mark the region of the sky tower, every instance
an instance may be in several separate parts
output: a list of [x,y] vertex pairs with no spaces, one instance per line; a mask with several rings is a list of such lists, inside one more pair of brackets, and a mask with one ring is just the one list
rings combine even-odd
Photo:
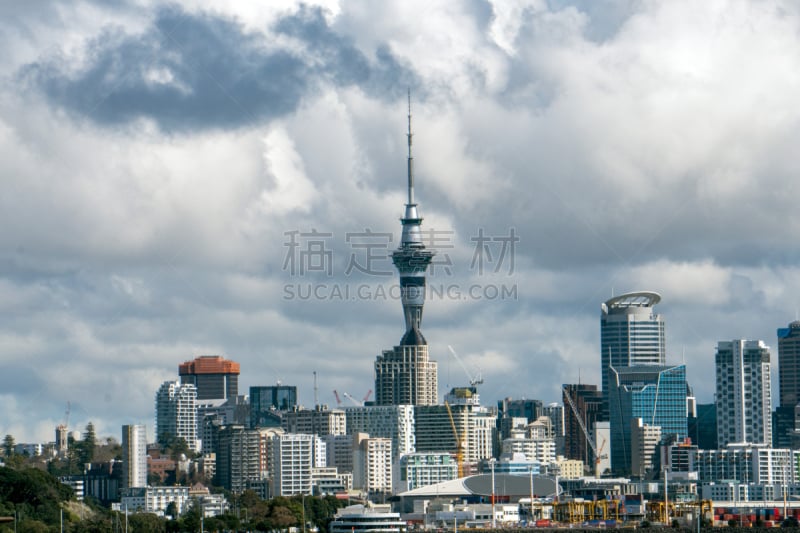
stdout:
[[434,251],[426,250],[422,240],[421,227],[422,219],[419,215],[414,197],[412,142],[410,94],[409,95],[408,122],[408,137],[407,176],[408,198],[405,209],[405,216],[401,219],[402,229],[401,239],[399,248],[392,253],[392,260],[399,273],[403,308],[406,328],[406,332],[401,344],[405,344],[406,337],[411,335],[422,340],[413,344],[425,344],[425,340],[419,331],[421,323],[425,297],[426,271],[433,258]]
[[380,405],[435,405],[438,400],[438,387],[437,362],[429,360],[427,342],[420,330],[425,297],[426,272],[435,252],[426,249],[423,243],[421,229],[422,219],[419,215],[414,195],[410,94],[409,92],[407,177],[408,196],[404,216],[401,220],[402,230],[399,248],[392,253],[392,259],[400,278],[401,296],[405,322],[405,332],[398,346],[379,355],[375,363],[375,404]]

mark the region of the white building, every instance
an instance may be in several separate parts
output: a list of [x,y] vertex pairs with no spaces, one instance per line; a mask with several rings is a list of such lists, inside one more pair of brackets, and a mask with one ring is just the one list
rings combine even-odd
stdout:
[[356,433],[366,433],[374,437],[382,437],[391,439],[395,458],[415,451],[415,426],[414,405],[392,405],[390,406],[360,406],[346,407],[346,431],[348,435]]
[[122,442],[121,440],[123,460],[122,469],[122,479],[121,488],[142,487],[147,487],[147,446],[146,429],[144,425],[122,425]]
[[538,440],[526,438],[509,438],[502,441],[502,454],[505,455],[523,454],[527,462],[536,462],[542,465],[548,465],[556,462],[555,444],[555,440]]
[[631,473],[636,477],[643,479],[652,472],[654,463],[655,453],[661,439],[661,427],[644,423],[642,419],[637,417],[630,421],[631,425]]
[[732,443],[772,444],[772,410],[770,372],[770,350],[762,341],[734,340],[733,341],[719,341],[715,358],[716,368],[716,404],[718,445],[722,447]]
[[158,486],[154,487],[137,487],[124,490],[119,504],[113,504],[112,509],[123,512],[144,512],[157,514],[163,516],[170,503],[175,503],[178,514],[182,514],[188,509],[189,497],[189,487],[175,486]]
[[391,439],[379,437],[371,437],[363,433],[354,435],[354,461],[353,482],[354,488],[363,490],[369,494],[380,493],[392,493],[392,454]]
[[190,449],[194,451],[200,451],[197,435],[197,391],[195,386],[190,384],[183,385],[176,381],[168,381],[163,383],[157,392],[155,401],[156,407],[156,440],[160,439],[166,436],[182,438],[186,441]]
[[291,496],[304,494],[308,495],[312,494],[312,470],[315,466],[315,460],[314,456],[319,438],[315,435],[287,433],[273,436],[270,445],[273,457],[272,492],[273,496]]

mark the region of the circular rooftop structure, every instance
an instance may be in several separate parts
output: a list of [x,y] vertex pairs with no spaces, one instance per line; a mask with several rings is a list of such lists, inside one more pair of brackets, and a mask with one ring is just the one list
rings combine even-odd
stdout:
[[647,307],[651,307],[657,304],[661,301],[661,297],[658,293],[647,291],[641,291],[639,292],[633,292],[620,295],[607,300],[604,304],[606,308],[611,309],[642,308]]

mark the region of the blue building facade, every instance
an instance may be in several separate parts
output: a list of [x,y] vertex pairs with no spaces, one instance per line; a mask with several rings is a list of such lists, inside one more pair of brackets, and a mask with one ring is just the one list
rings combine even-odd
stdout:
[[250,428],[263,427],[281,427],[281,422],[279,411],[287,411],[293,409],[297,404],[297,387],[279,384],[274,386],[250,386]]
[[687,390],[685,365],[663,366],[640,365],[631,367],[611,368],[612,385],[609,391],[609,400],[611,443],[611,468],[614,473],[620,475],[629,474],[631,467],[631,419],[642,418],[644,423],[661,427],[662,439],[672,436],[681,439],[687,437]]

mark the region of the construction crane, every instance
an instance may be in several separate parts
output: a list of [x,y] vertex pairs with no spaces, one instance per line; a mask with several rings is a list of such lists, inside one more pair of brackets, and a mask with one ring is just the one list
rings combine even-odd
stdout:
[[333,392],[334,395],[337,403],[337,406],[341,406],[341,399],[337,390],[334,389]]
[[365,404],[364,403],[358,400],[351,395],[347,392],[343,392],[342,395],[353,403],[354,405],[358,406],[362,406]]
[[447,347],[448,349],[465,372],[469,380],[469,384],[473,387],[480,384],[483,384],[483,379],[479,372],[478,377],[473,377],[469,371],[464,363],[453,348],[449,344]]
[[373,391],[371,390],[373,389],[369,389],[362,400],[362,404],[365,404],[369,399]]
[[599,453],[591,437],[575,404],[566,387],[563,388],[563,393],[585,437],[587,443],[591,449],[595,458],[595,465],[599,463],[603,459],[607,458],[606,454],[602,455]]
[[456,443],[456,460],[458,468],[458,477],[460,478],[464,477],[464,457],[466,436],[463,438],[459,435],[455,424],[454,419],[450,405],[446,400],[445,403],[451,426]]

